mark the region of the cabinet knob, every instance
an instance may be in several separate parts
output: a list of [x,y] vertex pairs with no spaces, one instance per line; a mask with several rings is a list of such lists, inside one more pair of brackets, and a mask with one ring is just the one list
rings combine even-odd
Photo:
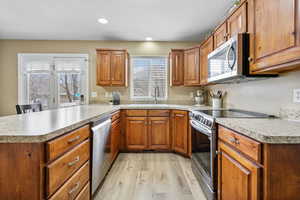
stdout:
[[249,57],[248,60],[249,62],[253,62],[253,58],[251,57]]

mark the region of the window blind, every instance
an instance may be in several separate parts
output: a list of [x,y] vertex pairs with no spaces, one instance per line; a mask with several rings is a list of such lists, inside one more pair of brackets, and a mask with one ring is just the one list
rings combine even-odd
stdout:
[[131,99],[140,100],[150,100],[154,99],[155,92],[155,88],[158,88],[158,99],[163,100],[167,99],[167,61],[166,57],[132,57],[131,80]]

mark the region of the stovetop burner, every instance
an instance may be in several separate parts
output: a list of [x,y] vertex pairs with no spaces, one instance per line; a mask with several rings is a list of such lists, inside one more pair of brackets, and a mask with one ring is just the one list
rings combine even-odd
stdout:
[[266,118],[275,117],[273,116],[261,113],[247,111],[235,109],[229,109],[227,110],[196,110],[196,112],[200,112],[203,113],[208,116],[216,118]]
[[229,109],[225,110],[193,110],[190,114],[190,116],[193,122],[194,127],[197,126],[201,125],[205,127],[205,128],[212,129],[215,127],[215,119],[218,118],[272,118],[276,116],[274,116],[261,113],[254,112],[241,110],[235,109]]

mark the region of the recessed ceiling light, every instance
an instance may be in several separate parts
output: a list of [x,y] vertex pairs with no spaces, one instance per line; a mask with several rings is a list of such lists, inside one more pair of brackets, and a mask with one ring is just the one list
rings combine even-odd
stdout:
[[146,41],[152,41],[154,39],[151,37],[146,37],[146,39],[145,37]]
[[102,24],[107,24],[108,22],[109,21],[105,18],[100,18],[99,17],[98,22]]

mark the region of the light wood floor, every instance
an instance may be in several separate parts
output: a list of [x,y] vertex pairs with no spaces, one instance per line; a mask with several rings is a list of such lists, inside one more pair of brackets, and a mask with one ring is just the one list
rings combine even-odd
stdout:
[[206,200],[202,191],[191,169],[190,160],[178,155],[167,153],[129,153],[123,154],[122,152],[114,164],[105,181],[103,186],[95,196],[94,200]]

